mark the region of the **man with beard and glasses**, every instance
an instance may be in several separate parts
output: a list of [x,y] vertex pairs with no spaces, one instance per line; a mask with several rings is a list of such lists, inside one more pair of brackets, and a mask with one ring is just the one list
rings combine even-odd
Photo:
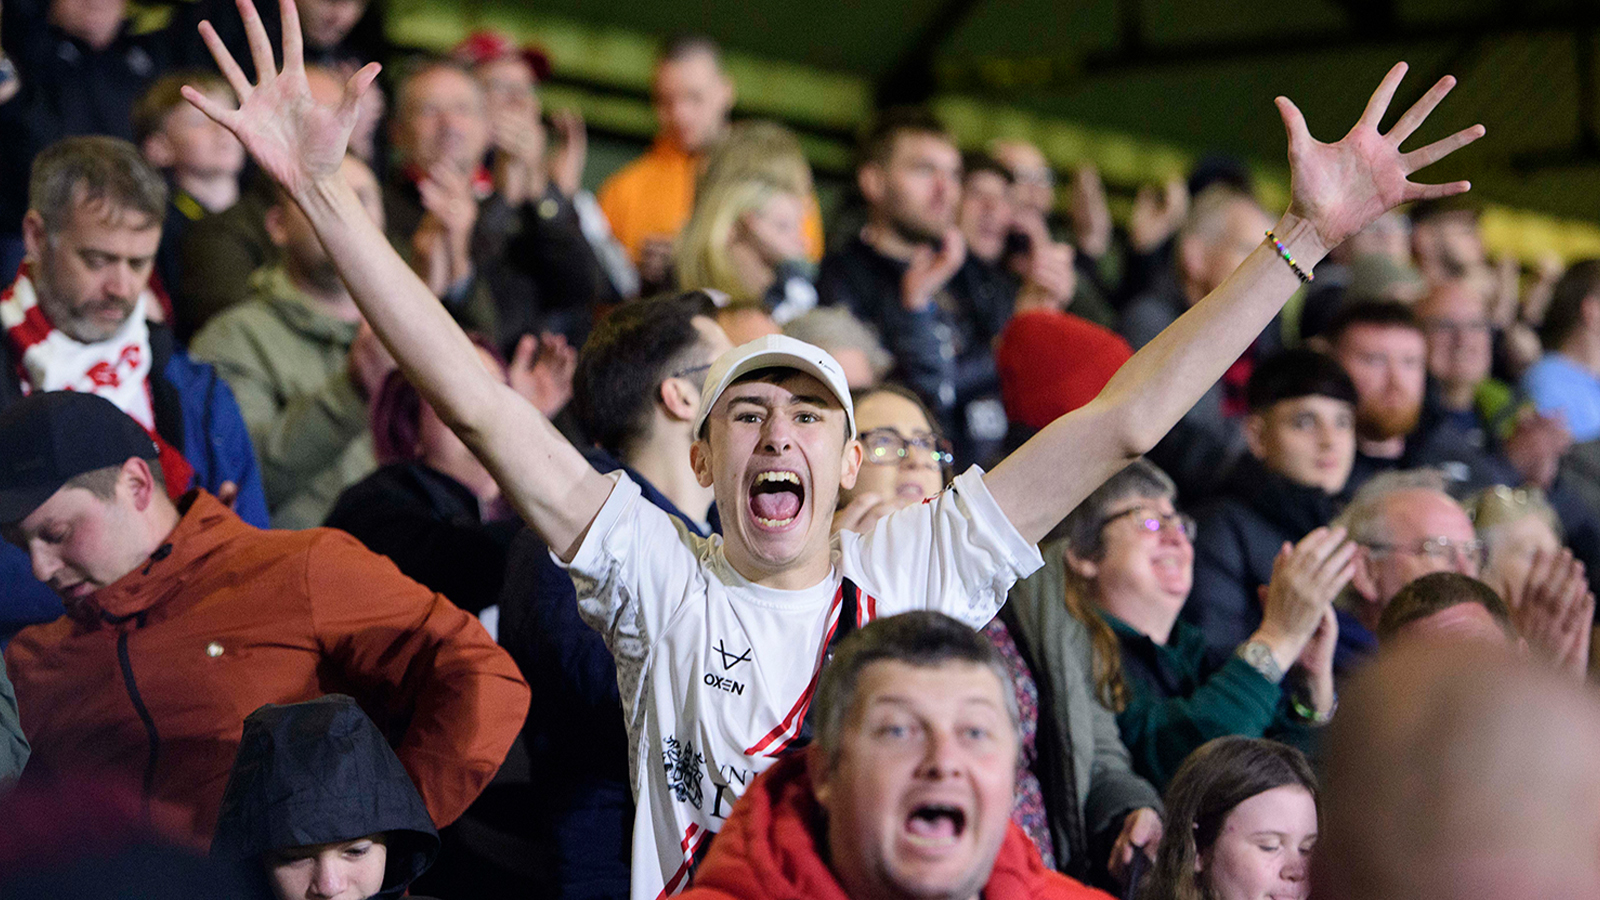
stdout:
[[[292,0],[281,0],[284,62],[278,71],[264,27],[250,2],[239,3],[260,80],[252,85],[207,25],[202,32],[242,102],[236,110],[186,88],[185,96],[240,137],[253,157],[303,208],[366,317],[426,400],[486,465],[514,506],[569,570],[586,623],[601,633],[613,655],[628,728],[632,785],[638,805],[633,831],[631,897],[647,900],[680,891],[752,778],[809,741],[808,710],[835,640],[873,619],[920,609],[947,613],[974,627],[993,618],[1012,583],[1043,565],[1036,543],[1092,490],[1157,441],[1273,317],[1324,253],[1383,210],[1409,200],[1464,192],[1468,184],[1421,185],[1406,177],[1483,135],[1476,125],[1410,152],[1399,150],[1455,83],[1443,77],[1384,135],[1377,128],[1407,68],[1391,68],[1349,134],[1335,145],[1317,142],[1288,98],[1276,100],[1288,137],[1294,195],[1275,231],[1285,250],[1264,240],[1225,283],[1123,366],[1093,402],[1056,420],[989,472],[972,466],[937,497],[888,515],[865,536],[831,528],[841,488],[853,487],[864,459],[844,374],[832,356],[793,339],[772,335],[725,352],[708,368],[691,426],[690,462],[700,487],[712,487],[722,527],[721,540],[700,538],[643,498],[639,485],[622,473],[600,474],[536,409],[482,369],[475,349],[365,214],[338,169],[362,94],[378,74],[374,64],[356,73],[337,107],[317,105],[304,81],[301,37]],[[931,177],[954,182],[954,164]]]
[[[292,529],[320,526],[342,491],[377,468],[370,430],[368,405],[394,364],[369,329],[363,329],[360,313],[310,224],[290,199],[280,191],[265,219],[267,231],[282,255],[282,263],[261,268],[251,277],[252,297],[216,316],[193,338],[193,355],[216,366],[234,390],[260,460],[272,527]],[[378,184],[371,170],[354,155],[346,156],[341,169],[376,223],[384,222]]]
[[868,205],[867,223],[856,237],[823,259],[817,286],[823,304],[847,306],[857,317],[877,327],[898,363],[892,377],[915,389],[939,417],[942,431],[954,442],[958,466],[993,461],[1006,429],[992,344],[1011,313],[1017,288],[1013,282],[968,253],[967,242],[957,223],[961,195],[962,157],[944,127],[925,110],[902,108],[887,111],[865,141],[856,181]]
[[[0,297],[0,410],[34,392],[72,390],[102,395],[137,421],[157,442],[169,492],[175,499],[193,487],[203,487],[231,504],[245,522],[265,527],[268,517],[254,454],[231,390],[211,367],[193,362],[177,348],[171,330],[146,318],[161,316],[158,298],[148,288],[169,193],[164,180],[127,141],[98,136],[68,138],[46,148],[35,161],[28,189],[30,207],[22,223],[27,256],[16,278]],[[0,546],[0,640],[29,623],[48,621],[62,615],[61,602],[32,574],[25,553]]]

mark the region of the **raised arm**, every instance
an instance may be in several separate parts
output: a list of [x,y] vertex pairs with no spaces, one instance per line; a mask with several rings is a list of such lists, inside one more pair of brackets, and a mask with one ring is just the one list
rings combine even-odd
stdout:
[[412,383],[492,473],[508,500],[553,549],[568,559],[609,494],[611,481],[597,473],[536,409],[484,369],[478,352],[434,296],[393,249],[339,173],[361,96],[379,72],[374,62],[352,75],[338,107],[323,107],[313,99],[305,77],[300,26],[294,0],[280,0],[284,60],[279,71],[267,35],[251,0],[237,0],[259,81],[252,86],[208,22],[200,24],[201,35],[241,102],[234,110],[187,86],[183,96],[241,139],[255,161],[285,189],[306,214],[365,317]]
[[[1037,542],[1090,492],[1134,458],[1150,449],[1249,346],[1301,283],[1270,242],[1264,240],[1230,277],[1131,358],[1091,403],[1056,420],[986,475],[986,485],[1021,534]],[[1327,145],[1312,138],[1298,109],[1284,96],[1275,101],[1287,129],[1292,201],[1272,232],[1306,272],[1333,247],[1399,203],[1463,193],[1468,182],[1420,186],[1407,176],[1482,136],[1479,124],[1416,150],[1402,153],[1399,148],[1456,83],[1452,76],[1441,79],[1383,135],[1377,128],[1407,68],[1402,62],[1391,69],[1375,91],[1359,121],[1341,141]]]

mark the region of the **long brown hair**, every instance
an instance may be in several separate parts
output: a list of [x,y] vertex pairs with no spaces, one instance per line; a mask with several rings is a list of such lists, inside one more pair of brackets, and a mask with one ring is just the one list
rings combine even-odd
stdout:
[[1196,876],[1196,860],[1214,844],[1229,814],[1243,801],[1274,788],[1295,784],[1308,790],[1315,804],[1318,800],[1318,784],[1309,764],[1300,750],[1268,739],[1228,736],[1211,740],[1190,754],[1174,775],[1165,797],[1166,823],[1154,866],[1138,895],[1141,900],[1210,900],[1211,894]]
[[1097,699],[1114,712],[1124,711],[1131,697],[1122,668],[1120,643],[1110,626],[1097,612],[1093,600],[1094,589],[1092,583],[1074,570],[1070,559],[1099,560],[1105,551],[1102,536],[1108,509],[1129,498],[1172,499],[1176,494],[1176,487],[1169,477],[1152,463],[1140,457],[1109,479],[1086,498],[1062,521],[1046,540],[1059,539],[1069,556],[1064,567],[1066,608],[1088,629],[1093,656],[1092,668]]

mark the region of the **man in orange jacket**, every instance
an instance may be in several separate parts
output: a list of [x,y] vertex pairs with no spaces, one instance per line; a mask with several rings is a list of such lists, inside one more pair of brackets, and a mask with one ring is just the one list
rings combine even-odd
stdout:
[[869,623],[840,643],[834,659],[824,671],[813,708],[815,740],[807,752],[782,759],[754,781],[734,809],[682,900],[798,900],[871,900],[883,897],[935,897],[953,900],[1109,900],[1109,896],[1045,867],[1037,848],[1010,819],[1019,746],[1019,713],[1003,662],[992,646],[973,629],[943,614],[925,611],[901,614]]
[[337,530],[263,531],[248,525],[203,489],[169,501],[152,439],[134,420],[95,394],[35,393],[0,415],[0,523],[7,539],[29,551],[35,574],[65,599],[66,617],[21,631],[5,653],[23,728],[34,749],[23,779],[84,777],[141,785],[152,819],[170,838],[207,846],[246,715],[264,703],[293,703],[335,692],[352,694],[385,730],[439,827],[456,819],[496,773],[525,716],[530,695],[514,664],[470,615],[402,575],[392,564]]

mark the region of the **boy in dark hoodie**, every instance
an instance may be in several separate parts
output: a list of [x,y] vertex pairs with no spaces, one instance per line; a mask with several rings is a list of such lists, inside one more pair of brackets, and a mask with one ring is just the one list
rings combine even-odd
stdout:
[[432,864],[439,850],[438,836],[420,796],[388,742],[351,697],[335,694],[300,703],[262,706],[245,719],[242,741],[226,788],[211,851],[213,858],[241,863],[259,863],[259,870],[275,900],[397,898]]

